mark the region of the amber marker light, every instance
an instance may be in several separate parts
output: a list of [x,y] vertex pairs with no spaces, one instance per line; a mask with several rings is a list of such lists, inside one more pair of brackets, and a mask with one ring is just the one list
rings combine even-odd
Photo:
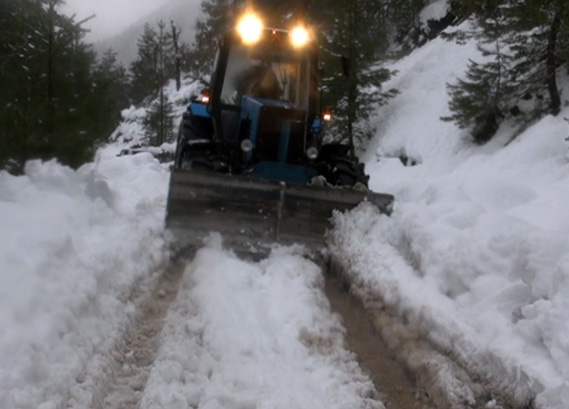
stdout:
[[300,48],[305,46],[308,42],[310,38],[308,30],[305,27],[301,26],[296,26],[290,33],[291,40],[294,47],[296,48]]
[[327,107],[324,111],[322,117],[323,115],[323,120],[324,122],[328,122],[332,121],[333,117],[332,113],[332,109],[331,107]]
[[206,105],[209,103],[210,99],[210,93],[209,89],[205,89],[201,91],[200,99],[201,103],[206,104]]
[[257,43],[260,39],[262,34],[263,26],[261,19],[251,12],[247,12],[239,21],[237,25],[237,30],[242,39],[245,44],[252,44]]

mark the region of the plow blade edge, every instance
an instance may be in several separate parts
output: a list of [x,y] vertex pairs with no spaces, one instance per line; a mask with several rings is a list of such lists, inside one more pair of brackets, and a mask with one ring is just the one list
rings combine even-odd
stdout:
[[227,246],[240,250],[269,246],[274,243],[288,244],[299,243],[318,250],[323,246],[325,233],[334,210],[342,211],[351,209],[364,200],[371,202],[383,212],[390,214],[394,196],[348,189],[294,184],[205,172],[172,169],[167,205],[166,226],[174,235],[181,245],[197,245],[211,232],[220,232]]

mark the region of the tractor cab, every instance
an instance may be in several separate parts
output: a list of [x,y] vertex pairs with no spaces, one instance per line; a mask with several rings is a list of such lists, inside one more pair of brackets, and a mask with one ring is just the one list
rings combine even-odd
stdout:
[[306,169],[294,169],[295,165],[305,165],[311,160],[307,156],[307,149],[317,149],[317,129],[313,129],[316,115],[317,78],[316,74],[317,54],[314,47],[296,47],[291,43],[289,31],[271,29],[263,29],[258,40],[254,44],[248,43],[239,35],[230,32],[225,38],[218,53],[211,86],[211,109],[214,131],[218,141],[224,143],[240,152],[237,169],[248,172],[252,175],[272,179],[276,178],[290,181],[305,182],[316,174],[311,171],[306,174]]
[[316,66],[316,53],[314,49],[296,49],[290,44],[288,31],[270,29],[264,29],[258,43],[251,45],[247,44],[235,35],[228,34],[218,56],[215,72],[219,75],[213,79],[213,88],[218,92],[219,102],[225,105],[240,106],[243,96],[268,100],[286,102],[306,111],[310,110],[310,102],[315,102],[317,84],[315,75],[311,75]]
[[250,24],[243,30],[231,31],[222,40],[216,58],[207,99],[194,101],[190,106],[179,136],[186,141],[185,150],[179,152],[176,163],[179,168],[207,165],[214,170],[237,174],[245,173],[249,176],[300,183],[306,183],[318,173],[309,165],[318,155],[318,135],[321,123],[316,111],[318,91],[317,70],[317,48],[308,41],[308,35],[300,36],[286,30],[259,27],[254,37],[248,31]]

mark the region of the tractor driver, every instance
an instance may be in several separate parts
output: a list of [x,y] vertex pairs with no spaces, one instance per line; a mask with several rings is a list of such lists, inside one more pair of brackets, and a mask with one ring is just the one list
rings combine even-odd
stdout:
[[266,63],[264,64],[259,64],[251,67],[246,71],[244,72],[239,81],[239,94],[244,95],[248,95],[255,98],[274,99],[281,99],[283,92],[278,80],[270,65]]

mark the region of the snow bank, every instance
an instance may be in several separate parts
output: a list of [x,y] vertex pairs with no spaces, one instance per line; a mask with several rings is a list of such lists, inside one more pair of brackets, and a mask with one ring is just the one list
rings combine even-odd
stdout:
[[0,173],[0,383],[0,408],[49,408],[62,407],[66,404],[70,388],[85,370],[88,362],[96,355],[108,350],[120,328],[128,321],[132,308],[129,304],[129,296],[134,286],[164,261],[162,230],[168,174],[148,153],[134,156],[117,158],[112,156],[74,171],[53,161],[46,162],[32,161],[26,165],[24,176],[14,177],[4,172]]
[[[388,305],[415,320],[418,327],[442,350],[451,351],[468,369],[502,380],[505,388],[524,400],[534,396],[539,407],[563,409],[569,399],[569,273],[569,182],[568,127],[563,118],[569,116],[569,108],[556,117],[546,117],[506,146],[511,130],[504,125],[493,142],[485,146],[470,146],[454,124],[440,121],[448,112],[445,84],[462,75],[469,58],[476,58],[477,52],[472,43],[461,45],[436,39],[393,66],[401,72],[389,86],[399,87],[402,92],[390,105],[379,110],[378,117],[381,125],[365,166],[371,174],[370,186],[376,191],[393,193],[396,198],[395,211],[391,218],[379,217],[367,208],[336,219],[337,226],[332,236],[333,248],[346,262],[365,297],[380,296]],[[405,167],[399,159],[385,157],[404,154],[419,161],[417,166]]]
[[[115,145],[114,154],[118,153],[128,146],[132,147],[146,145],[145,136],[144,121],[148,113],[148,107],[140,107],[132,106],[121,111],[122,121],[109,138],[110,142]],[[180,90],[176,90],[176,84],[174,80],[169,81],[164,88],[164,94],[167,101],[173,104],[173,111],[172,116],[173,128],[176,133],[183,113],[186,109],[192,97],[198,96],[204,87],[202,83],[198,81],[191,81],[188,79],[184,79]],[[109,150],[110,146],[105,149]]]
[[351,353],[344,349],[344,330],[337,316],[331,313],[329,304],[323,292],[323,276],[316,265],[290,250],[274,253],[267,259],[258,263],[243,261],[213,245],[199,251],[192,264],[187,267],[177,299],[170,309],[162,336],[161,348],[149,378],[141,404],[141,408],[257,408],[261,409],[298,408],[330,409],[335,408],[384,408],[374,397],[373,383],[362,372]]

